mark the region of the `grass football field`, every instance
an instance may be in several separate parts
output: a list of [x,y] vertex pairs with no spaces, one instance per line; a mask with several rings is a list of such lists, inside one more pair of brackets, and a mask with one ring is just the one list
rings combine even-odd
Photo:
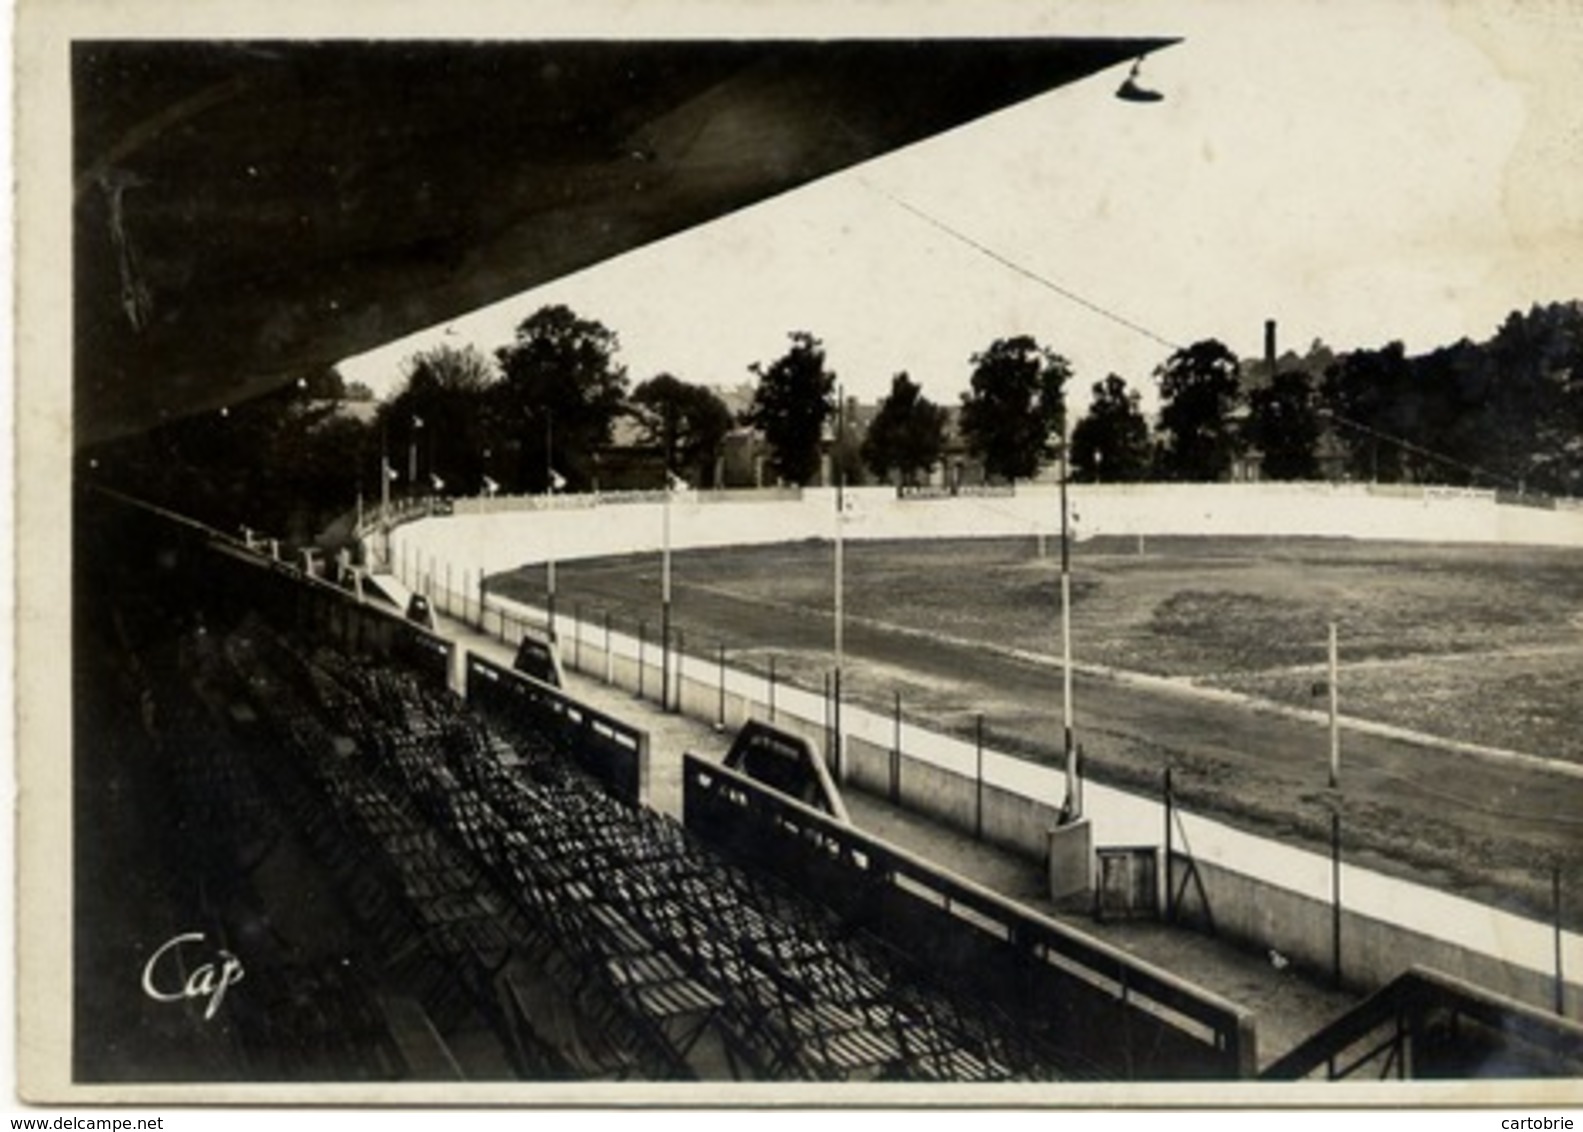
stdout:
[[[1583,925],[1583,777],[1547,770],[1540,759],[1583,765],[1583,551],[1526,547],[1399,544],[1326,539],[1096,538],[1072,549],[1076,723],[1090,775],[1149,792],[1169,765],[1184,803],[1249,828],[1313,846],[1327,844],[1330,811],[1340,807],[1348,858],[1547,919],[1553,913],[1552,870],[1562,870],[1564,920]],[[844,688],[847,699],[888,713],[899,694],[908,722],[966,735],[981,712],[992,745],[1033,759],[1054,759],[1060,750],[1059,548],[1026,539],[848,542],[844,549]],[[773,655],[778,677],[817,690],[833,663],[834,549],[825,541],[678,553],[673,555],[673,623],[690,653],[711,658],[724,646],[734,666],[764,671]],[[558,565],[557,609],[633,632],[641,619],[652,641],[660,623],[660,556],[647,554]],[[1422,743],[1346,731],[1340,791],[1328,789],[1328,734],[1323,726],[1194,693],[1199,689],[1231,691],[1298,708],[1324,710],[1328,627],[1338,624],[1341,712],[1441,739]],[[540,603],[546,578],[541,566],[490,581],[491,591]],[[1104,676],[1096,668],[1167,678],[1169,687],[1155,689]],[[1534,755],[1532,762],[1483,758],[1457,743]]]

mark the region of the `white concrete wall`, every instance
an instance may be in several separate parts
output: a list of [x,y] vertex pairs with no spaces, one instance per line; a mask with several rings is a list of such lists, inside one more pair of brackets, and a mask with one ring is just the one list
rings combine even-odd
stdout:
[[[1346,862],[1347,831],[1343,827],[1342,904],[1345,911],[1341,964],[1349,984],[1369,988],[1381,985],[1414,963],[1430,962],[1441,969],[1548,1009],[1553,991],[1557,940],[1553,923],[1524,917]],[[1200,864],[1218,930],[1261,947],[1273,947],[1313,969],[1327,970],[1331,960],[1332,872],[1328,855],[1259,837],[1207,817],[1177,810],[1174,851]],[[979,756],[975,743],[904,723],[901,732],[900,792],[902,805],[970,834],[981,821],[983,838],[1034,860],[1041,859],[1066,791],[1064,772],[986,748],[982,759],[984,791],[977,786]],[[818,692],[779,684],[772,690],[766,677],[729,666],[724,671],[726,726],[733,730],[749,717],[764,719],[825,749],[827,700]],[[657,701],[662,671],[659,647],[624,633],[611,633],[608,667],[602,626],[561,621],[563,661],[570,667],[576,654],[581,672]],[[1165,814],[1162,799],[1089,782],[1082,787],[1084,814],[1090,820],[1095,846],[1164,846]],[[896,732],[894,718],[847,703],[842,710],[846,787],[886,796]],[[713,724],[719,712],[721,670],[713,657],[690,657],[680,662],[683,712]],[[1583,1004],[1583,935],[1567,930],[1560,938],[1569,1012]],[[493,597],[489,603],[532,618],[536,610]],[[1194,919],[1196,899],[1188,898],[1187,919]]]
[[[1278,535],[1462,543],[1491,543],[1583,547],[1583,509],[1550,510],[1497,504],[1490,495],[1430,489],[1371,489],[1363,485],[1289,484],[1149,485],[1073,485],[1069,491],[1077,538],[1105,535]],[[538,562],[657,550],[663,545],[665,505],[658,502],[599,503],[592,497],[565,497],[554,508],[507,510],[425,519],[397,528],[391,536],[395,561],[450,563],[454,572],[483,570],[487,574]],[[852,539],[878,539],[1052,535],[1059,531],[1058,489],[1050,485],[1019,486],[1015,496],[901,500],[890,487],[848,489],[845,536]],[[760,501],[737,493],[718,503],[696,493],[679,493],[670,505],[670,542],[675,549],[784,542],[835,536],[834,489],[808,489],[799,500]]]
[[[1403,493],[1321,485],[1140,485],[1072,488],[1071,497],[1081,535],[1301,535],[1445,542],[1583,546],[1583,509],[1553,511],[1498,505],[1487,495],[1416,490]],[[477,577],[531,563],[656,550],[663,544],[664,506],[650,501],[599,505],[569,498],[550,511],[505,511],[424,520],[397,529],[392,539],[398,572],[416,587],[427,573],[440,585],[475,595]],[[1475,961],[1456,973],[1478,980],[1491,961],[1529,980],[1520,989],[1537,1001],[1555,966],[1555,927],[1347,864],[1341,882],[1350,926],[1344,952],[1368,929],[1370,974],[1378,979],[1397,954],[1403,967],[1415,960],[1413,939],[1431,939],[1451,950],[1436,957],[1458,952]],[[1059,529],[1056,488],[1020,488],[1016,496],[902,501],[889,489],[849,489],[846,536],[855,539],[1033,535]],[[1184,815],[1179,849],[1232,880],[1214,898],[1249,914],[1227,916],[1254,925],[1264,892],[1325,910],[1331,898],[1328,857],[1276,843],[1201,817]],[[671,502],[670,537],[674,548],[778,543],[834,535],[834,491],[810,489],[800,500],[710,502],[683,495]],[[984,758],[986,838],[1017,847],[1038,837],[1029,822],[1052,821],[1065,791],[1061,772],[989,751]],[[974,746],[908,725],[905,730],[904,799],[949,819],[976,805]],[[1083,797],[1098,846],[1162,844],[1164,819],[1160,801],[1088,783]],[[866,754],[865,787],[874,789],[878,758],[893,742],[893,721],[848,705],[843,711],[843,730]],[[1262,925],[1268,943],[1322,966],[1330,948],[1322,914],[1283,926]],[[822,745],[825,703],[818,694],[782,687],[776,693],[776,722]],[[763,678],[727,668],[728,721],[768,712]],[[617,633],[610,639],[615,683],[636,688],[639,642]],[[1570,997],[1582,994],[1583,936],[1567,931],[1560,941]],[[604,671],[603,634],[590,625],[582,632],[585,671]],[[659,691],[659,654],[651,641],[642,665],[651,698]],[[711,722],[717,709],[706,689],[690,699]],[[690,676],[704,684],[719,679],[705,657]]]

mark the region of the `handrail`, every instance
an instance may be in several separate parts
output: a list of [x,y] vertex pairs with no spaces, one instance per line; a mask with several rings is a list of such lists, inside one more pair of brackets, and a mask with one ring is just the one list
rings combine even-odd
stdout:
[[1139,1007],[1141,998],[1160,1008],[1150,1012],[1196,1043],[1202,1036],[1160,1010],[1209,1032],[1217,1059],[1235,1076],[1252,1077],[1256,1069],[1256,1038],[1253,1015],[1238,1005],[1099,940],[1092,938],[901,848],[842,823],[794,799],[778,793],[737,772],[689,754],[684,757],[684,794],[691,826],[692,806],[705,798],[720,799],[764,815],[770,826],[810,843],[841,863],[912,897],[931,900],[956,915],[966,924],[1035,960],[1061,968],[1130,1006]]
[[1531,1005],[1424,966],[1414,966],[1270,1064],[1260,1075],[1264,1080],[1303,1080],[1380,1025],[1403,1025],[1403,1019],[1418,1020],[1429,1010],[1444,1008],[1471,1019],[1506,1037],[1525,1041],[1572,1067],[1573,1075],[1583,1066],[1583,1024],[1546,1012]]
[[580,760],[601,752],[615,753],[617,762],[602,757],[593,769],[599,778],[623,800],[633,805],[647,805],[649,792],[649,738],[647,732],[574,699],[557,688],[469,651],[466,660],[466,684],[468,700],[487,710],[491,697],[484,687],[495,688],[514,702],[530,706],[576,737],[572,744]]

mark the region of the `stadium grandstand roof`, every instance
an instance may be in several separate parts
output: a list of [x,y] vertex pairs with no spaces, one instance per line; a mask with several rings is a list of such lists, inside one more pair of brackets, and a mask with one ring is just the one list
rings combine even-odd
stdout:
[[1166,39],[1016,38],[1012,39],[620,41],[238,41],[78,40],[72,53],[75,393],[76,440],[80,447],[257,395],[296,376],[978,118],[1160,47]]

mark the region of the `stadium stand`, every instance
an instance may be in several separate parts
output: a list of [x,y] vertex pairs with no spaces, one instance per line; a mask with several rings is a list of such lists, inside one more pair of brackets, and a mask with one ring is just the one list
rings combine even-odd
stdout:
[[[120,928],[148,907],[88,881],[107,859],[152,848],[171,866],[171,905],[194,911],[205,939],[248,966],[209,1030],[225,1038],[216,1077],[269,1081],[430,1079],[964,1081],[1252,1077],[1257,1058],[1251,1019],[1236,1006],[993,894],[732,769],[687,760],[685,825],[642,805],[642,742],[620,723],[527,676],[472,656],[458,667],[452,643],[291,566],[177,518],[102,497],[83,512],[120,555],[101,555],[88,535],[78,581],[77,781],[91,816],[125,809],[127,799],[92,799],[116,759],[140,762],[127,788],[170,803],[119,844],[80,822],[78,976],[90,995]],[[1505,1026],[1532,1046],[1554,1036],[1535,1012],[1464,994],[1457,1027],[1434,1027],[1437,1067],[1458,1066],[1458,1034],[1474,1039],[1483,1064],[1529,1065],[1487,1056]],[[1401,1014],[1396,998],[1281,1061],[1278,1075],[1304,1076]],[[84,1078],[142,1079],[152,1050],[126,1047],[115,1064],[80,1057]],[[157,1045],[162,1036],[110,1010],[100,1021]],[[136,721],[115,744],[103,728],[108,718]]]

